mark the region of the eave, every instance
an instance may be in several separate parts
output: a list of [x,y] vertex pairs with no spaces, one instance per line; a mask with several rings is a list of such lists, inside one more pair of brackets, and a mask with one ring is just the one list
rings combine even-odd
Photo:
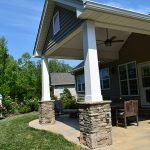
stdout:
[[137,33],[146,34],[150,35],[150,15],[143,14],[127,10],[110,6],[94,2],[90,1],[86,1],[84,4],[84,9],[82,10],[77,10],[77,17],[84,19],[94,20],[96,22],[96,26],[108,28],[121,30],[124,31],[133,32]]

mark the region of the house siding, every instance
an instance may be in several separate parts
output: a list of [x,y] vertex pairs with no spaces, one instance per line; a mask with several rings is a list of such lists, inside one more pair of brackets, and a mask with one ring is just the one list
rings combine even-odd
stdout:
[[55,13],[59,11],[60,30],[59,32],[54,35],[53,32],[53,18],[50,24],[50,26],[47,36],[43,52],[44,53],[48,50],[54,46],[55,46],[55,44],[60,42],[63,39],[69,34],[79,27],[84,21],[85,20],[78,19],[76,16],[76,12],[74,11],[69,10],[65,8],[59,6],[55,6],[54,12],[53,15],[54,17]]
[[[119,60],[117,61],[112,62],[103,64],[100,64],[99,67],[100,69],[105,68],[109,68],[110,76],[110,89],[108,90],[102,90],[102,94],[104,99],[110,99],[113,101],[114,101],[121,98],[126,99],[140,99],[140,95],[138,96],[121,96],[120,93],[120,87],[118,71],[118,66],[121,64],[127,63],[129,62],[136,61],[137,66],[137,68],[139,63],[146,62],[150,61],[150,46],[149,42],[150,40],[150,36],[146,35],[138,34],[134,33],[130,35],[130,36],[124,45],[121,49],[119,53]],[[84,98],[84,93],[81,93],[83,94],[77,92],[77,95],[79,100]],[[83,74],[83,70],[81,71],[75,72],[75,76],[77,76],[79,74]]]
[[55,85],[54,87],[53,85],[53,90],[54,94],[53,92],[54,96],[59,97],[61,97],[61,93],[62,94],[64,89],[66,88],[70,91],[71,95],[75,97],[76,98],[77,97],[76,94],[75,85]]

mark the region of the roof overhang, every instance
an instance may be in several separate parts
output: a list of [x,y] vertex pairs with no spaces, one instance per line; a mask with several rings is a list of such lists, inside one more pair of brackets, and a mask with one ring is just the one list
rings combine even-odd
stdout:
[[79,10],[83,9],[82,8],[82,3],[83,3],[82,1],[78,2],[80,1],[68,0],[70,1],[66,0],[45,0],[45,2],[42,14],[40,23],[37,36],[36,39],[36,40],[33,53],[33,57],[41,57],[41,51],[43,50],[45,42],[49,28],[51,22],[54,9],[54,8],[57,2],[58,5],[59,4],[65,5],[65,6],[74,8],[74,11]]
[[[109,6],[102,4],[86,0],[79,1],[75,0],[46,0],[45,3],[40,24],[36,41],[33,54],[34,57],[41,57],[41,52],[43,49],[46,40],[47,34],[52,18],[53,11],[54,9],[55,3],[65,5],[68,7],[74,7],[74,11],[76,11],[77,17],[81,19],[85,19],[94,20],[95,22],[96,27],[107,28],[111,28],[111,29],[138,33],[150,35],[150,15],[143,14],[126,10],[114,7]],[[65,39],[61,42],[56,45],[53,49],[53,50],[57,50],[58,45],[61,45],[63,41],[67,42],[69,37],[71,37],[75,36],[77,32],[75,31]],[[81,27],[76,31],[80,32],[82,30]]]
[[93,20],[96,22],[96,26],[114,29],[137,33],[146,34],[150,35],[150,15],[143,14],[118,8],[102,4],[90,1],[86,1],[84,4],[84,8],[79,10],[77,10],[77,17],[82,19],[86,19]]

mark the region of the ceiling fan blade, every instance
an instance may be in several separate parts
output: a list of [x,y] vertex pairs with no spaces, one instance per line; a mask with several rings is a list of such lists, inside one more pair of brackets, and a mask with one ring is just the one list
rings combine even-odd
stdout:
[[124,40],[116,40],[112,41],[112,43],[115,43],[124,42]]
[[106,43],[101,43],[97,44],[97,46],[99,46],[104,44]]
[[98,42],[106,42],[103,40],[95,40]]
[[118,37],[115,36],[113,36],[108,40],[112,41]]

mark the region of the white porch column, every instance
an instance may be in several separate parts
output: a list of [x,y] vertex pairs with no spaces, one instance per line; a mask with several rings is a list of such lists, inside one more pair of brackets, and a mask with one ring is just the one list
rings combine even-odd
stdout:
[[85,101],[93,102],[103,101],[102,98],[100,84],[99,68],[98,63],[97,48],[96,43],[95,26],[94,21],[86,21],[83,26],[83,40],[84,58],[84,67],[85,85]]
[[50,101],[51,100],[50,95],[50,87],[49,78],[48,63],[48,59],[44,57],[43,56],[41,60],[42,74],[42,97],[41,101]]
[[43,56],[41,60],[42,76],[42,97],[40,102],[39,103],[39,123],[42,124],[48,124],[46,123],[54,124],[55,122],[55,117],[54,106],[54,102],[55,101],[51,100],[50,93],[50,85],[49,78],[48,63],[48,59],[44,57]]

